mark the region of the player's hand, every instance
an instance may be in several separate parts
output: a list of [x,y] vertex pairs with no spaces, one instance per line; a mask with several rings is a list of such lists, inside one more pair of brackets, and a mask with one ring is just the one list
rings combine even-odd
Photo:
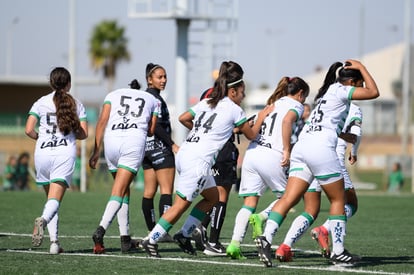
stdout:
[[283,151],[283,156],[281,162],[281,166],[284,167],[289,166],[290,164],[290,152],[288,151]]
[[352,165],[356,163],[357,161],[357,156],[356,155],[354,156],[351,154],[350,154],[348,159],[350,164]]
[[95,169],[96,169],[97,163],[98,165],[99,157],[99,152],[96,151],[95,150],[89,160],[89,164],[90,168]]

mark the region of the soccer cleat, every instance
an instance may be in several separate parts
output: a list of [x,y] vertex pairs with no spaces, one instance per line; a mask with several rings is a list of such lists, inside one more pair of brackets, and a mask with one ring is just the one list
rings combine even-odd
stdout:
[[57,241],[52,241],[50,247],[50,254],[56,255],[64,252],[63,248],[61,248],[59,242]]
[[39,217],[35,219],[34,223],[34,227],[32,237],[32,244],[34,247],[38,247],[42,244],[44,235],[44,229],[45,229],[47,224],[46,221],[41,217]]
[[186,237],[181,233],[183,232],[179,231],[173,237],[173,238],[175,241],[183,251],[183,252],[187,253],[191,255],[196,255],[196,252],[191,243],[191,239],[190,237]]
[[333,253],[332,254],[330,258],[330,262],[335,265],[346,266],[352,266],[356,263],[361,259],[359,256],[350,254],[345,248],[344,251],[339,255],[337,255]]
[[225,256],[226,254],[226,250],[224,246],[221,243],[211,244],[207,242],[206,245],[206,246],[203,252],[205,255],[212,256]]
[[195,228],[192,234],[192,239],[194,240],[196,248],[197,249],[201,251],[204,251],[206,248],[207,239],[206,230],[202,224],[201,224]]
[[323,257],[328,258],[330,257],[330,250],[329,237],[329,233],[325,227],[321,226],[320,226],[311,230],[311,233],[312,239],[316,241],[319,246],[321,250],[321,253]]
[[167,232],[167,234],[160,238],[158,240],[159,243],[165,243],[174,242],[174,240]]
[[146,252],[150,257],[160,258],[160,256],[158,250],[158,244],[152,244],[150,243],[148,238],[146,238],[141,241],[140,245]]
[[227,246],[226,251],[226,255],[233,259],[247,259],[242,255],[240,246],[232,243],[231,243]]
[[278,248],[275,253],[276,259],[277,259],[281,262],[288,262],[292,261],[293,253],[291,250],[291,249],[292,248],[285,244],[281,244]]
[[105,253],[105,249],[103,241],[103,238],[105,233],[105,229],[101,226],[99,226],[92,236],[94,243],[93,253],[96,254],[100,254]]
[[253,231],[252,234],[252,238],[255,239],[263,234],[264,220],[263,221],[259,214],[251,214],[249,218],[249,222],[252,226]]
[[121,252],[124,253],[133,252],[140,248],[139,245],[139,244],[141,240],[136,240],[132,239],[129,235],[125,235],[120,237],[121,239]]
[[258,253],[260,260],[260,261],[264,263],[266,267],[272,267],[271,252],[271,245],[266,239],[264,236],[260,236],[255,239],[256,246],[258,249]]

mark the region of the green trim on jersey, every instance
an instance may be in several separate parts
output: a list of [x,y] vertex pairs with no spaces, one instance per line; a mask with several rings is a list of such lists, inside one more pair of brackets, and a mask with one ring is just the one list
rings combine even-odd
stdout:
[[176,194],[181,198],[184,200],[187,200],[186,196],[180,192],[178,191],[176,191]]
[[122,165],[118,165],[118,168],[121,168],[126,170],[134,174],[135,176],[137,173],[137,171],[136,170],[126,166]]
[[51,183],[48,181],[46,182],[36,182],[36,185],[45,186],[45,185],[49,185]]
[[66,182],[67,181],[61,178],[56,178],[51,180],[50,179],[50,183],[54,183],[59,184],[60,182],[65,183],[63,184],[67,187],[69,187],[68,183]]
[[358,121],[362,122],[362,119],[359,117],[353,117],[350,119],[350,123],[354,121]]
[[302,171],[305,169],[298,167],[300,168],[293,168],[289,170],[289,174],[291,172],[298,171]]
[[28,115],[30,115],[35,116],[38,121],[40,118],[40,117],[37,113],[31,112],[29,112]]
[[242,198],[247,197],[251,197],[258,196],[258,195],[257,191],[256,193],[249,193],[243,194],[239,194],[239,197],[244,197]]
[[352,87],[349,92],[348,97],[349,100],[352,100],[352,96],[355,91],[356,87]]
[[190,108],[188,111],[194,118],[195,116],[196,115],[194,111]]
[[111,102],[109,101],[104,101],[103,105],[107,104],[111,105]]
[[315,176],[315,178],[320,179],[324,179],[332,177],[336,177],[341,175],[341,173],[335,173],[333,174],[323,175],[319,176]]
[[87,121],[87,117],[82,117],[84,118],[79,118],[80,121]]
[[158,117],[159,113],[157,112],[153,112],[152,115]]
[[235,123],[234,125],[237,127],[241,125],[247,121],[247,118],[244,117],[244,118],[240,120],[240,121]]
[[296,119],[295,121],[298,121],[300,118],[299,114],[296,109],[289,109],[289,111],[294,111],[292,112],[296,113],[297,118]]

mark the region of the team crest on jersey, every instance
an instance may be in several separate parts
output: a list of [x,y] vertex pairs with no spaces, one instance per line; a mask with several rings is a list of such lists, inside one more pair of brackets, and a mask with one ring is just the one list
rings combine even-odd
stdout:
[[111,129],[114,130],[127,130],[133,128],[138,129],[138,127],[136,123],[129,123],[129,119],[125,117],[123,117],[123,121],[122,123],[114,124],[113,125]]

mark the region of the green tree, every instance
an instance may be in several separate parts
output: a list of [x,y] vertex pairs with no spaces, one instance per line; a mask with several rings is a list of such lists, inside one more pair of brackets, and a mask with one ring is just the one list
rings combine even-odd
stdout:
[[127,48],[128,40],[125,36],[125,28],[117,24],[116,20],[104,20],[96,25],[93,30],[90,42],[90,46],[89,53],[94,70],[97,71],[102,70],[103,72],[104,78],[108,79],[108,92],[112,90],[114,81],[116,76],[116,66],[122,61],[130,61],[130,55]]

